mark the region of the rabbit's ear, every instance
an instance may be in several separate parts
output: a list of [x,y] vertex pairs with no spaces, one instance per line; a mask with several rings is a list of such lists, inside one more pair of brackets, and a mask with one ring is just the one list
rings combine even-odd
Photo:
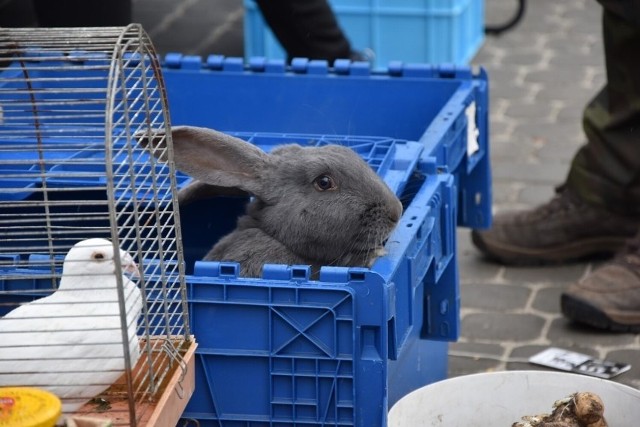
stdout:
[[237,188],[231,187],[222,187],[201,182],[202,181],[194,180],[185,187],[179,190],[178,195],[178,202],[180,206],[185,206],[196,201],[219,196],[246,196],[250,195],[246,192]]
[[172,128],[174,159],[177,169],[195,178],[203,183],[216,187],[232,187],[241,189],[254,194],[259,192],[261,185],[259,179],[260,172],[268,165],[268,155],[252,144],[226,134],[205,128],[185,126]]

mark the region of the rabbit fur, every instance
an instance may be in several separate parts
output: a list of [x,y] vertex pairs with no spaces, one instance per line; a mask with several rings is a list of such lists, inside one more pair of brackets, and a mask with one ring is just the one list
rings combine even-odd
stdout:
[[181,204],[197,199],[199,192],[209,196],[221,187],[251,194],[253,198],[247,207],[246,214],[239,218],[236,229],[221,239],[205,256],[204,260],[234,261],[240,263],[241,276],[260,278],[263,264],[311,265],[314,277],[322,266],[358,266],[369,267],[382,252],[384,243],[402,215],[402,206],[398,198],[358,154],[346,147],[335,145],[316,147],[302,147],[296,144],[278,146],[268,153],[245,141],[211,129],[186,126],[172,128],[173,151],[176,168],[197,180],[178,195]]

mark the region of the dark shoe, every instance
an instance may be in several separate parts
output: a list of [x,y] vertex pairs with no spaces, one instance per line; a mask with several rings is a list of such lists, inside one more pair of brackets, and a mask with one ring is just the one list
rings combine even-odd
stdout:
[[492,228],[484,231],[474,230],[472,234],[472,240],[476,247],[487,256],[504,264],[521,265],[535,265],[553,263],[560,263],[596,255],[612,255],[623,247],[626,240],[637,233],[640,223],[640,217],[619,215],[588,204],[579,199],[565,188],[560,188],[552,199],[547,203],[530,210],[500,213],[494,216]]
[[561,296],[561,311],[569,319],[592,326],[597,328],[623,332],[640,332],[640,234],[630,241],[626,248],[613,259],[594,271],[582,280],[570,286]]

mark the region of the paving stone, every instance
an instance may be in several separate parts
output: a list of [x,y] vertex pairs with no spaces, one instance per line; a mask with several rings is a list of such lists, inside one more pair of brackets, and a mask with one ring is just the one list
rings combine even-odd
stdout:
[[566,166],[562,164],[552,163],[544,166],[544,169],[537,164],[515,163],[501,163],[494,165],[492,172],[494,180],[500,180],[528,182],[532,182],[540,184],[544,183],[554,185],[560,182],[565,178],[567,171]]
[[498,358],[504,356],[505,348],[499,344],[490,344],[470,342],[452,342],[449,347],[449,353],[463,353],[480,357],[484,355],[487,355]]
[[546,57],[545,51],[539,49],[531,48],[529,49],[524,49],[517,51],[512,51],[507,54],[504,63],[508,64],[529,66],[533,66],[541,64]]
[[538,122],[544,123],[554,120],[551,118],[555,117],[555,112],[559,108],[553,103],[520,102],[512,101],[505,112],[506,116],[517,119],[532,119]]
[[541,70],[532,70],[525,75],[524,80],[525,83],[539,83],[543,84],[548,88],[562,88],[568,86],[577,86],[581,80],[582,76],[582,72],[578,70],[578,73],[574,67],[557,67],[552,70],[547,69]]
[[584,141],[584,137],[581,132],[578,134],[574,135],[573,140],[575,144],[569,143],[569,137],[567,142],[562,144],[557,144],[559,147],[552,147],[548,144],[544,145],[536,152],[536,156],[540,161],[542,163],[551,161],[566,165],[566,171],[569,172],[570,165],[575,155]]
[[[475,61],[476,65],[481,65],[487,67],[490,85],[490,91],[497,90],[504,87],[509,89],[516,88],[515,82],[515,78],[518,72],[519,67],[511,67],[507,64],[501,64],[498,66],[494,66]],[[526,89],[523,85],[522,90]]]
[[500,49],[504,49],[509,54],[520,50],[524,48],[530,48],[535,47],[542,48],[549,36],[542,31],[530,31],[526,33],[518,31],[514,31],[493,40],[493,47]]
[[581,123],[583,110],[587,102],[594,97],[598,90],[594,90],[584,94],[587,96],[582,97],[578,100],[574,99],[569,103],[566,103],[565,106],[558,111],[556,121],[562,123]]
[[502,266],[481,259],[481,253],[472,245],[469,230],[464,230],[464,233],[459,232],[457,240],[458,244],[458,265],[460,280],[462,284],[471,282],[474,283],[481,281],[485,282],[495,280]]
[[560,296],[566,287],[555,283],[553,284],[538,290],[535,294],[534,299],[532,304],[532,308],[544,312],[552,314],[560,314]]
[[482,65],[495,62],[500,58],[497,51],[493,49],[488,48],[486,42],[478,51],[471,61],[473,64]]
[[462,307],[485,310],[491,312],[503,312],[507,307],[511,310],[520,308],[524,309],[531,293],[529,289],[522,287],[499,284],[463,283],[461,286],[461,301]]
[[513,183],[511,182],[502,181],[502,182],[494,180],[493,184],[492,193],[493,203],[494,207],[507,203],[511,203],[516,197],[518,191],[513,187]]
[[501,362],[492,358],[481,357],[487,355],[500,359],[504,352],[504,348],[497,344],[467,343],[452,343],[450,346],[450,354],[448,360],[448,377],[451,377],[495,370],[500,366]]
[[[588,53],[598,54],[601,59],[603,57],[602,40],[600,36],[601,24],[598,19],[597,23],[587,24],[592,26],[591,30],[586,33],[582,28],[585,24],[573,27],[571,32],[558,36],[549,37],[545,40],[544,47],[555,53],[557,57],[564,56],[562,57],[570,58]],[[593,58],[594,64],[601,60],[595,54]],[[592,30],[597,27],[598,29],[597,33]]]
[[[532,92],[529,87],[516,85],[515,82],[502,82],[498,84],[490,84],[490,106],[496,106],[500,102],[506,99],[519,99],[523,100],[529,99],[533,99]],[[490,75],[492,72],[490,69],[489,71]]]
[[491,157],[492,163],[497,164],[503,163],[509,161],[521,163],[526,163],[532,156],[532,149],[526,145],[512,137],[508,137],[506,141],[503,138],[507,137],[501,133],[500,137],[494,137],[494,143],[491,148]]
[[[602,84],[594,84],[594,88],[585,88],[583,82],[587,80],[587,76],[585,75],[580,77],[574,84],[569,84],[557,86],[550,86],[545,84],[541,84],[541,90],[536,93],[535,102],[542,103],[556,102],[561,101],[566,105],[568,103],[577,108],[581,111],[584,106],[593,96]],[[581,126],[580,122],[575,122],[575,126]]]
[[579,54],[571,55],[555,54],[550,60],[550,66],[553,68],[561,68],[579,66],[583,67],[588,66],[598,66],[604,68],[604,62],[602,50],[591,45],[584,45],[583,50]]
[[514,138],[518,140],[527,137],[535,139],[539,148],[548,147],[552,150],[557,149],[564,146],[568,139],[572,138],[577,134],[582,134],[582,129],[581,124],[577,122],[565,123],[554,123],[550,124],[544,123],[541,124],[539,120],[533,119],[528,120],[522,120],[518,121],[513,130]]
[[459,376],[485,372],[489,372],[497,370],[500,365],[500,362],[486,359],[471,359],[464,357],[458,357],[452,356],[448,358],[448,369],[447,376],[450,378]]
[[[490,125],[490,131],[491,135],[509,134],[507,133],[509,133],[512,126],[504,122],[491,122]],[[492,144],[489,149],[493,148]]]
[[567,283],[575,281],[583,276],[588,265],[583,263],[572,263],[567,265],[549,266],[523,267],[514,266],[506,268],[504,275],[504,280],[508,282],[521,283],[541,283],[545,284],[552,283]]
[[570,322],[564,318],[560,318],[552,321],[551,325],[547,334],[547,338],[560,346],[573,345],[585,346],[592,345],[597,345],[605,347],[618,346],[626,346],[636,342],[634,334],[626,333],[612,333],[607,331],[603,331]]
[[494,313],[471,313],[463,317],[462,322],[462,335],[472,340],[491,340],[495,342],[506,340],[521,342],[535,339],[539,336],[545,321],[542,317],[532,314]]

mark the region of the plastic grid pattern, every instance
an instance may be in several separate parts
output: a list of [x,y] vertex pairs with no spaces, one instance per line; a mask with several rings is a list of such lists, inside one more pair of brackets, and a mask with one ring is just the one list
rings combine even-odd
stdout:
[[261,279],[238,277],[239,264],[197,261],[194,274],[187,278],[192,325],[199,342],[196,365],[196,391],[183,415],[183,419],[196,419],[203,426],[225,425],[280,426],[306,425],[357,426],[385,426],[388,407],[412,389],[446,377],[446,343],[432,340],[457,335],[459,303],[454,233],[455,204],[453,178],[448,174],[436,174],[431,165],[421,164],[415,171],[424,174],[424,181],[408,182],[406,193],[413,196],[399,225],[390,238],[389,254],[379,260],[371,269],[323,267],[318,282],[310,281],[310,268],[303,266],[265,265]]

